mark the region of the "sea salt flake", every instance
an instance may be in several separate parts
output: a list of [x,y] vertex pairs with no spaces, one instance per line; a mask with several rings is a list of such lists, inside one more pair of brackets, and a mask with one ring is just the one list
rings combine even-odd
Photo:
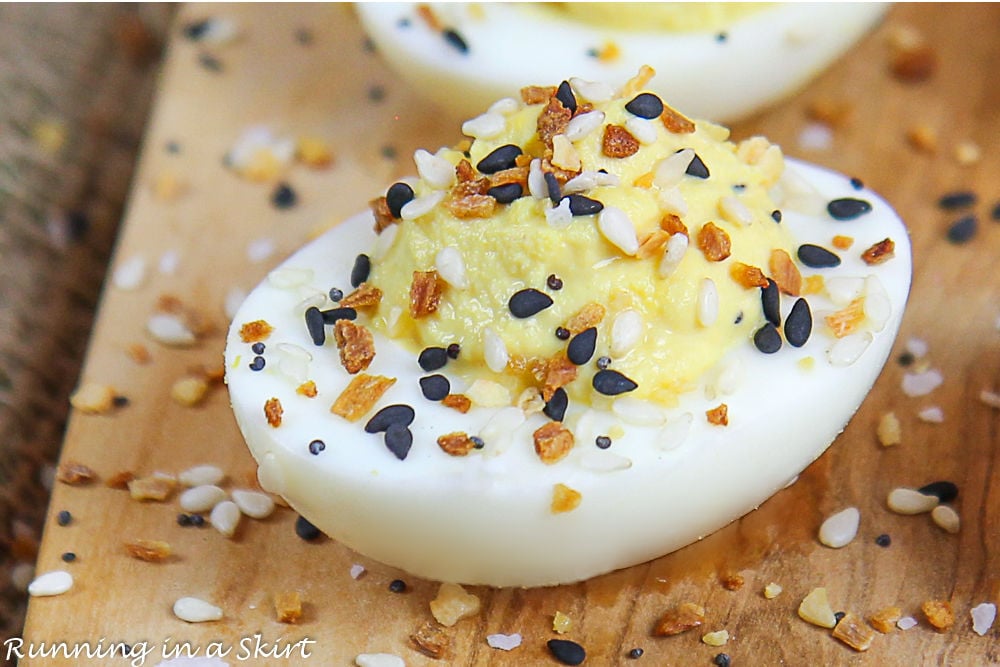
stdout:
[[899,619],[896,623],[898,628],[905,631],[915,627],[918,623],[916,619],[910,616],[906,616]]
[[926,356],[929,350],[929,346],[927,342],[922,339],[914,337],[909,337],[905,343],[905,350],[918,359]]
[[508,635],[498,633],[486,636],[487,642],[490,647],[506,651],[512,650],[520,646],[522,642],[522,637],[519,633],[515,633]]
[[991,628],[996,618],[997,612],[996,604],[991,603],[982,603],[977,605],[970,610],[970,614],[972,618],[974,632],[980,636],[984,636]]
[[268,238],[254,239],[247,245],[246,254],[247,259],[252,263],[259,263],[265,261],[271,257],[275,251],[276,247],[273,239]]
[[831,148],[833,141],[833,132],[831,128],[824,123],[809,123],[803,127],[798,136],[798,145],[801,150],[806,150],[825,151]]
[[158,263],[158,271],[164,275],[174,275],[179,267],[181,255],[179,251],[175,249],[169,249],[160,256]]
[[146,272],[146,261],[142,256],[136,255],[125,260],[116,268],[113,279],[113,283],[117,288],[125,290],[134,290],[141,286],[145,278]]
[[366,571],[365,567],[359,564],[353,564],[350,569],[350,575],[352,579],[356,580],[360,578]]
[[942,408],[938,406],[929,406],[919,411],[917,416],[921,421],[929,423],[942,423],[944,420],[944,414]]
[[933,391],[943,383],[943,376],[941,372],[935,369],[930,369],[919,373],[904,373],[902,380],[902,390],[905,395],[912,397],[918,397],[927,395]]

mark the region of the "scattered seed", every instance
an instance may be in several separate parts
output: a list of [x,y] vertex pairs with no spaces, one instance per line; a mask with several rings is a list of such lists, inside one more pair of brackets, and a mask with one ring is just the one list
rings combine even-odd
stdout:
[[718,653],[713,659],[713,663],[718,667],[731,667],[731,659],[729,655],[725,653]]
[[753,338],[754,344],[758,350],[766,354],[772,354],[777,352],[781,348],[782,342],[780,334],[774,325],[769,322],[756,331]]
[[460,53],[464,55],[469,52],[469,46],[463,37],[455,30],[451,28],[447,28],[442,31],[442,36],[446,42]]
[[28,594],[34,597],[40,597],[60,595],[70,590],[73,585],[73,578],[70,573],[62,570],[58,570],[45,573],[35,578],[28,586]]
[[560,662],[567,665],[579,665],[586,659],[586,652],[584,647],[577,643],[569,640],[557,639],[552,639],[547,642],[547,647],[554,658]]
[[803,298],[798,298],[792,308],[785,322],[784,329],[785,337],[789,344],[795,347],[800,347],[806,343],[811,333],[812,325],[812,318],[810,309],[807,301]]
[[978,218],[974,215],[970,214],[959,219],[950,225],[947,231],[947,239],[954,244],[963,244],[971,240],[976,234],[978,230]]
[[564,327],[561,326],[556,328],[555,333],[556,337],[561,340],[568,340],[572,335],[570,331]]
[[567,357],[574,365],[583,365],[589,362],[595,352],[597,337],[597,329],[593,326],[581,332],[572,338],[567,348]]
[[250,518],[259,519],[265,519],[273,513],[275,506],[274,500],[267,494],[255,491],[240,489],[236,489],[231,492],[232,499],[242,513]]
[[613,396],[628,392],[635,390],[639,386],[634,381],[617,371],[604,369],[599,371],[593,376],[592,385],[597,392],[608,396]]
[[938,201],[938,206],[944,210],[953,210],[970,207],[976,204],[978,200],[977,193],[970,191],[956,191],[941,196]]
[[319,538],[322,534],[320,530],[305,518],[300,516],[296,519],[295,528],[296,535],[305,541],[313,541]]
[[899,487],[890,492],[887,499],[887,504],[890,510],[900,514],[918,514],[928,512],[938,505],[940,501],[937,496],[922,493],[914,489]]
[[190,513],[196,513],[208,511],[215,507],[219,503],[226,499],[227,495],[225,491],[219,487],[211,484],[206,484],[187,489],[179,496],[179,503],[182,509]]
[[399,423],[393,423],[388,426],[385,431],[384,440],[386,447],[400,460],[405,460],[412,445],[413,439],[412,433],[407,426]]
[[73,518],[71,513],[67,510],[60,510],[57,515],[57,524],[63,527],[67,526],[71,523]]
[[709,632],[702,636],[701,640],[704,644],[715,647],[723,646],[729,641],[729,634],[727,630],[718,630],[720,631]]
[[506,183],[508,184],[499,185],[488,189],[486,194],[496,199],[499,204],[509,204],[521,197],[523,194],[523,186],[519,183]]
[[886,548],[891,545],[891,536],[887,534],[881,534],[875,538],[875,542],[879,547]]
[[685,174],[702,179],[707,179],[710,177],[710,173],[707,167],[702,160],[696,153],[690,163],[685,170]]
[[951,507],[947,505],[937,505],[931,512],[931,518],[936,525],[949,533],[954,534],[958,533],[960,529],[960,518],[956,511]]
[[399,579],[395,579],[390,582],[388,587],[389,591],[395,593],[402,593],[407,590],[407,586],[404,580]]
[[386,431],[390,425],[396,424],[406,427],[412,423],[415,417],[415,413],[412,407],[404,404],[394,404],[381,409],[369,420],[364,429],[368,433],[376,433]]
[[948,503],[954,501],[958,495],[958,489],[957,485],[949,481],[936,481],[919,488],[918,491],[923,494],[936,496],[941,503]]
[[857,534],[860,520],[860,513],[857,507],[849,507],[827,518],[820,527],[819,534],[819,541],[830,548],[841,548],[853,541]]
[[295,191],[286,183],[279,183],[271,196],[271,202],[274,207],[280,210],[288,209],[294,207],[297,202],[298,197]]
[[371,269],[371,261],[368,255],[364,254],[359,254],[356,258],[350,276],[350,283],[352,287],[356,288],[362,283],[368,280]]
[[997,612],[996,604],[990,603],[981,603],[970,609],[970,614],[972,619],[974,632],[980,636],[984,636],[991,628],[996,618]]
[[324,324],[334,324],[341,320],[355,321],[357,317],[357,309],[350,307],[340,307],[321,311],[320,312]]
[[306,309],[304,316],[306,327],[311,339],[316,346],[320,346],[324,345],[326,339],[325,324],[325,320],[321,311],[316,306],[311,306]]
[[596,364],[599,370],[604,370],[608,368],[611,364],[611,359],[606,356],[602,356],[597,359]]
[[517,292],[509,298],[508,306],[511,313],[514,317],[521,319],[530,317],[553,305],[553,301],[551,297],[540,291],[533,288],[527,288]]
[[603,210],[604,206],[601,202],[584,196],[579,194],[571,194],[564,197],[559,201],[567,200],[571,215],[575,217],[598,214]]
[[654,94],[648,93],[641,93],[624,105],[626,110],[636,116],[646,119],[654,119],[660,116],[664,110],[664,106],[662,100]]
[[240,508],[233,502],[228,500],[224,500],[214,506],[211,511],[209,519],[212,526],[226,537],[232,537],[235,533],[240,521],[241,515]]
[[507,169],[513,168],[515,165],[516,158],[522,154],[522,148],[513,144],[506,144],[495,149],[482,159],[476,166],[479,172],[486,174],[492,174]]
[[543,178],[546,188],[546,192],[553,205],[557,205],[561,202],[562,196],[561,190],[555,174],[549,172],[545,172]]
[[213,621],[220,620],[223,616],[222,609],[210,603],[200,599],[192,597],[182,597],[175,602],[173,606],[173,612],[176,617],[187,622],[194,623]]
[[571,112],[575,112],[577,107],[577,101],[574,93],[568,81],[563,80],[558,86],[555,95],[562,105]]
[[76,561],[77,555],[73,552],[64,552],[61,556],[61,560],[68,563]]
[[437,401],[441,400],[450,393],[450,382],[444,375],[437,374],[428,376],[420,378],[419,383],[423,396],[429,400],[433,401]]
[[543,413],[551,419],[559,422],[563,421],[564,416],[568,406],[568,396],[563,388],[560,387],[555,390],[543,409]]
[[627,654],[630,659],[638,659],[642,657],[645,651],[641,648],[637,647],[631,649]]
[[600,449],[607,449],[611,447],[612,441],[610,437],[605,435],[601,435],[596,437],[595,442],[596,446]]
[[865,200],[853,198],[841,198],[830,201],[827,206],[827,210],[830,216],[837,220],[844,221],[854,220],[864,214],[869,213],[872,209],[871,203]]
[[802,263],[811,268],[826,268],[839,266],[841,262],[841,258],[834,253],[820,246],[812,244],[803,244],[799,246],[797,253],[799,259]]
[[447,349],[443,347],[428,347],[421,351],[418,357],[418,364],[424,371],[429,372],[443,368],[447,363],[449,357]]
[[775,281],[767,277],[767,286],[761,288],[761,296],[763,312],[767,321],[776,327],[781,324],[780,303],[780,291]]

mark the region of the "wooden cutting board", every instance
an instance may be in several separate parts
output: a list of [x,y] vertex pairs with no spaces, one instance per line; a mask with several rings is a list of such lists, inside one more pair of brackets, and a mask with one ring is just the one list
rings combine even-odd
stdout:
[[[63,641],[95,650],[121,640],[149,651],[143,664],[154,665],[184,641],[203,655],[213,645],[229,650],[228,664],[350,665],[363,652],[391,652],[414,664],[555,664],[544,644],[560,635],[588,649],[588,664],[632,663],[626,653],[637,647],[646,651],[636,664],[709,664],[723,650],[739,665],[981,665],[1000,661],[1000,629],[981,637],[972,632],[969,609],[1000,597],[1000,412],[977,398],[981,390],[1000,390],[1000,223],[989,218],[1000,196],[1000,5],[894,5],[885,23],[843,59],[786,104],[733,127],[736,139],[762,132],[785,147],[786,153],[856,175],[891,201],[910,225],[915,250],[912,296],[896,352],[916,336],[930,345],[926,363],[942,371],[945,383],[926,398],[909,398],[899,390],[904,368],[893,360],[839,441],[794,484],[745,518],[677,554],[572,586],[532,590],[471,589],[482,601],[482,612],[449,629],[448,657],[439,663],[414,650],[409,637],[429,616],[437,586],[373,562],[327,540],[306,544],[294,534],[294,513],[282,509],[265,521],[244,521],[235,539],[176,524],[176,497],[160,504],[136,502],[102,483],[117,472],[176,471],[213,462],[229,472],[229,489],[252,484],[254,468],[228,408],[226,390],[216,386],[197,408],[170,399],[171,384],[197,366],[218,368],[223,358],[224,300],[233,288],[250,289],[269,269],[318,230],[366,207],[392,179],[408,172],[412,151],[453,143],[461,118],[451,117],[414,96],[368,47],[349,5],[185,5],[166,59],[156,108],[81,381],[109,384],[129,402],[106,415],[74,414],[66,436],[63,461],[78,461],[95,469],[102,481],[82,487],[56,483],[37,571],[69,569],[76,584],[66,595],[32,600],[22,648]],[[281,211],[269,203],[276,184],[238,178],[222,158],[249,125],[268,126],[278,136],[314,135],[328,142],[335,155],[332,167],[317,171],[299,163],[281,177],[294,188],[299,202]],[[916,628],[878,636],[867,654],[857,654],[824,631],[800,620],[795,611],[801,599],[814,587],[826,586],[835,609],[866,616],[891,604],[920,620]],[[953,480],[961,490],[955,505],[964,522],[958,534],[946,534],[926,516],[898,516],[885,508],[886,493],[894,487]],[[163,294],[199,311],[214,329],[193,349],[167,349],[144,333],[144,322]],[[908,25],[926,36],[938,66],[929,81],[903,84],[890,75],[888,41],[895,28]],[[981,194],[971,209],[981,220],[977,237],[957,246],[946,240],[945,230],[960,214],[940,211],[936,199],[946,192],[968,189]],[[849,112],[826,150],[799,148],[800,134],[809,123],[809,106],[845,105]],[[665,610],[687,600],[704,605],[708,622],[699,630],[671,638],[652,638],[650,628]],[[824,548],[815,538],[824,516],[856,505],[863,515],[859,538],[840,551]],[[239,39],[225,45],[198,44],[184,37],[187,23],[212,16],[231,19],[239,29]],[[196,595],[225,610],[223,621],[192,625],[170,612],[176,598]],[[128,557],[122,542],[138,538],[167,540],[177,556],[164,563],[147,563]],[[277,622],[270,598],[276,592],[301,591],[305,617],[296,626]],[[955,627],[936,633],[919,612],[924,600],[948,600],[955,607]],[[882,448],[874,429],[883,413],[892,410],[901,418],[903,443]],[[137,256],[145,261],[145,279],[137,289],[118,288],[110,277]],[[936,134],[937,152],[915,150],[906,134],[919,125]],[[125,659],[25,659],[23,665],[126,664]],[[520,633],[524,644],[507,654],[486,644],[486,635]],[[955,147],[964,140],[982,148],[982,159],[965,167],[955,159]],[[731,640],[722,649],[700,642],[703,631],[727,629]],[[939,405],[944,423],[927,423],[918,418],[918,410]],[[553,614],[562,612],[573,622],[565,636],[552,632]],[[128,353],[133,344],[149,349],[150,363],[137,363]],[[738,591],[723,588],[722,580],[737,573],[745,583]],[[771,581],[784,587],[773,601],[761,593]],[[389,592],[394,579],[405,579],[406,593]],[[69,510],[71,524],[58,526],[56,513]],[[875,544],[881,534],[892,536],[889,547]],[[366,572],[355,580],[351,568],[362,564]]]

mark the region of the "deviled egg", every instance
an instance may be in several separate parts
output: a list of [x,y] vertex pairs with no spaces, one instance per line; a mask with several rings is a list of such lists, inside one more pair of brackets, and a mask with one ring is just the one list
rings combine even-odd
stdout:
[[358,3],[357,10],[364,27],[385,61],[422,95],[462,115],[473,115],[510,91],[540,81],[559,81],[573,76],[598,81],[624,81],[644,63],[661,72],[650,88],[689,116],[727,122],[743,117],[796,91],[850,48],[883,17],[888,7],[887,3]]
[[644,68],[621,88],[574,78],[552,86],[529,86],[462,125],[467,138],[452,148],[415,152],[416,175],[393,184],[364,211],[304,247],[270,273],[241,306],[229,331],[225,356],[232,407],[258,467],[259,482],[332,538],[372,558],[427,578],[469,584],[536,586],[576,581],[648,560],[700,539],[753,509],[796,477],[845,427],[881,371],[898,330],[910,284],[910,248],[905,227],[887,203],[853,179],[783,157],[780,148],[757,136],[734,144],[723,126],[683,116],[647,87],[653,70]]

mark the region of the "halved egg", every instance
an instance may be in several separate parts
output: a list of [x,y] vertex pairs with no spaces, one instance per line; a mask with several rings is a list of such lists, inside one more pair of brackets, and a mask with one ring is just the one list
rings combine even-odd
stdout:
[[472,115],[512,90],[541,81],[558,81],[572,76],[599,81],[623,81],[645,63],[661,72],[651,89],[691,116],[728,122],[741,118],[796,91],[845,52],[881,19],[889,6],[884,3],[358,3],[357,10],[364,27],[386,62],[422,95],[459,114]]
[[911,269],[907,230],[888,204],[855,179],[783,157],[779,148],[758,137],[734,144],[722,126],[686,118],[645,87],[651,72],[645,69],[621,88],[574,79],[556,86],[527,88],[462,126],[472,141],[435,152],[416,151],[416,175],[391,185],[371,206],[298,251],[268,275],[239,308],[226,340],[227,381],[236,418],[257,463],[260,482],[330,537],[367,556],[433,580],[497,586],[542,586],[576,581],[655,558],[705,536],[755,508],[793,479],[839,435],[872,386],[889,355],[907,300]]

